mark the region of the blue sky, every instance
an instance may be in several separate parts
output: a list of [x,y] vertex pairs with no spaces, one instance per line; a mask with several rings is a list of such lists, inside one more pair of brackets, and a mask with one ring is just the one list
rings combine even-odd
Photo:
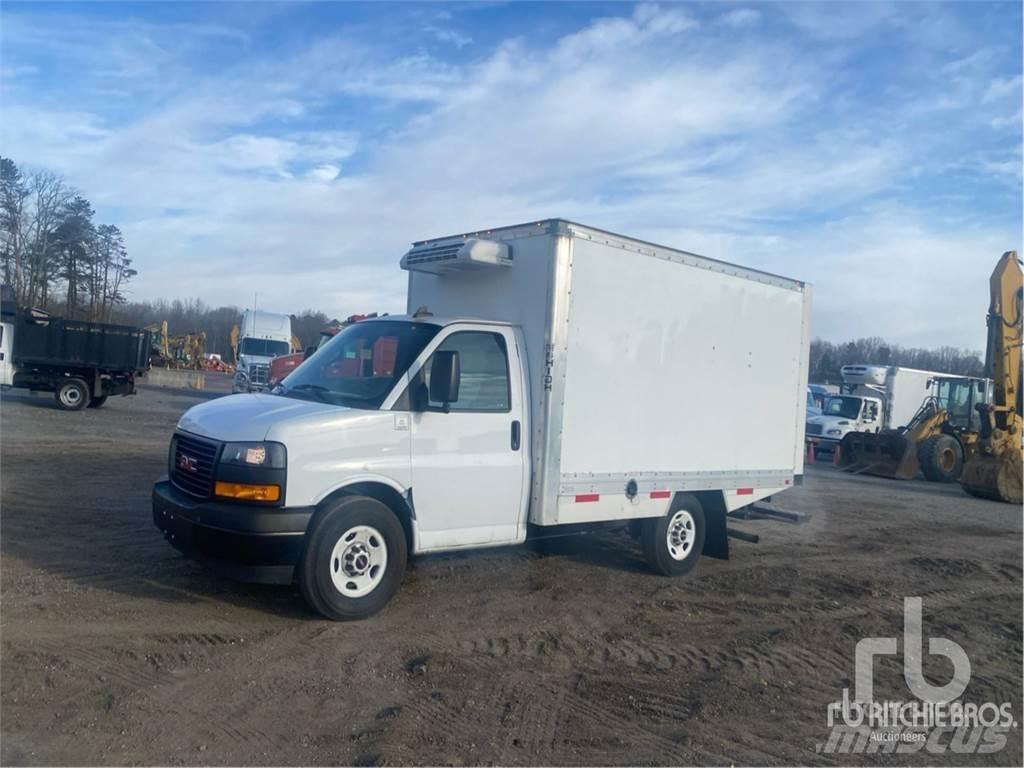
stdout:
[[716,3],[696,4],[89,3],[83,5],[6,3],[0,13],[0,152],[25,165],[57,170],[93,200],[100,221],[120,225],[139,268],[134,298],[198,296],[209,302],[247,305],[258,290],[262,306],[287,312],[313,306],[334,315],[404,309],[405,278],[397,263],[410,241],[557,215],[815,283],[814,334],[835,340],[874,334],[903,344],[983,346],[988,273],[1002,251],[1021,248],[1022,83],[1020,3]]

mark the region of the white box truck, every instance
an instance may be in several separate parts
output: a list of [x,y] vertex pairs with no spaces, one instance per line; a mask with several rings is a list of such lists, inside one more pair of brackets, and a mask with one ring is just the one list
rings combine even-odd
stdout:
[[[408,314],[353,323],[294,370],[273,394],[238,395],[195,406],[182,417],[171,440],[169,475],[153,487],[153,520],[174,546],[245,579],[297,582],[308,602],[323,615],[339,619],[366,616],[382,608],[399,585],[408,555],[449,550],[521,544],[531,534],[629,522],[638,531],[648,563],[661,574],[682,575],[702,556],[728,557],[726,514],[800,482],[802,475],[811,291],[808,284],[556,219],[415,243],[400,263],[408,272]],[[752,436],[750,413],[759,414]]]
[[953,374],[928,371],[903,367],[859,364],[842,366],[841,371],[843,382],[840,393],[826,398],[821,414],[807,418],[807,436],[816,450],[823,449],[831,452],[849,432],[877,432],[906,426],[928,398],[936,394],[938,381],[943,378],[955,378]]
[[259,392],[270,388],[270,365],[276,357],[288,355],[292,352],[292,336],[291,317],[288,315],[245,309],[240,327],[237,349],[236,371],[232,386],[232,393]]

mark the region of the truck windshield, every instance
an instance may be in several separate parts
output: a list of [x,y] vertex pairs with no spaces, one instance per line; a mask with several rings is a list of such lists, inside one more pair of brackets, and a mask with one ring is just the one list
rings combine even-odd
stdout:
[[392,388],[441,327],[429,323],[400,321],[372,321],[357,323],[347,327],[322,346],[290,374],[280,388],[279,393],[288,397],[317,400],[335,405],[364,409],[378,409]]
[[825,416],[839,416],[844,418],[853,419],[858,418],[860,411],[862,402],[860,398],[855,397],[837,396],[830,396],[826,402],[823,411]]
[[289,342],[255,338],[248,337],[242,339],[239,345],[239,354],[269,357],[275,357],[289,354],[290,350],[290,346]]

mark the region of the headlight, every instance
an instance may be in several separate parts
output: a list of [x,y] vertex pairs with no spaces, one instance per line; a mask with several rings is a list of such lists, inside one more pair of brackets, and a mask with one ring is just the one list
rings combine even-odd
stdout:
[[272,442],[238,442],[225,444],[220,460],[222,464],[231,465],[283,469],[286,465],[286,450],[283,444]]
[[842,430],[836,429],[829,429],[826,434],[830,436],[838,436],[842,435]]

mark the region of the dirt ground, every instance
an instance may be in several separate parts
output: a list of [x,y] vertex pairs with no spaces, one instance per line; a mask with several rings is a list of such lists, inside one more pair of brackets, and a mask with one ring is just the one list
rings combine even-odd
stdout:
[[[1021,509],[964,496],[957,486],[851,477],[819,465],[809,469],[804,485],[776,498],[777,505],[813,514],[802,526],[763,521],[734,524],[762,537],[759,545],[733,541],[731,561],[704,560],[686,580],[665,579],[646,570],[637,547],[622,533],[583,537],[544,555],[529,547],[418,559],[412,563],[398,595],[383,613],[362,623],[334,624],[311,614],[294,588],[234,585],[181,558],[150,523],[150,485],[164,470],[168,440],[179,415],[203,396],[149,388],[134,398],[113,398],[103,410],[60,413],[49,396],[5,393],[2,404],[2,679],[0,705],[3,764],[722,764],[1022,764],[1021,731],[1010,730],[1005,748],[991,755],[829,755],[815,751],[827,739],[826,707],[852,685],[855,643],[867,636],[902,636],[902,598],[923,595],[925,636],[947,637],[963,646],[973,666],[965,701],[1013,703],[1015,720],[1022,721],[1022,560]],[[877,663],[876,698],[909,699],[898,658]],[[949,663],[930,655],[924,667],[937,685],[950,679]]]

